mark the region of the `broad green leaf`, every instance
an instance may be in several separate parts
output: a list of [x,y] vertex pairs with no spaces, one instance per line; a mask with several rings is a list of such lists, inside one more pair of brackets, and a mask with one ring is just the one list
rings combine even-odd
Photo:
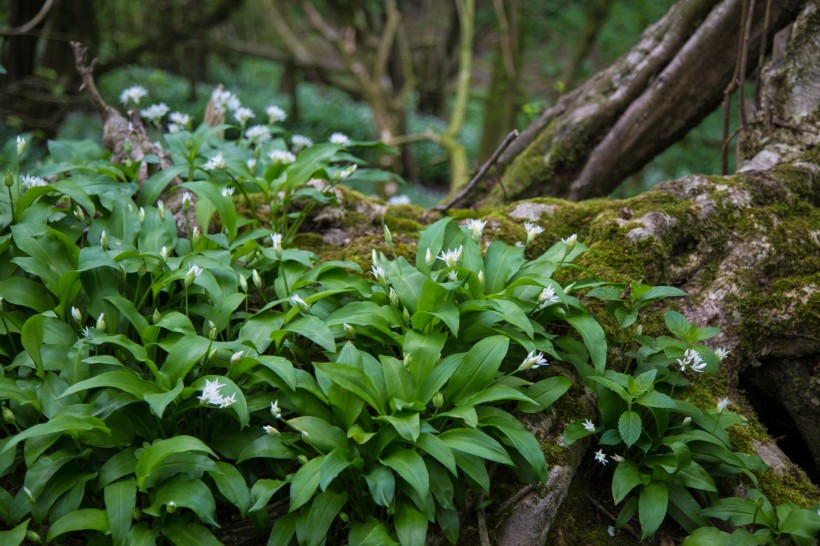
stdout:
[[613,499],[616,505],[620,503],[635,487],[642,484],[643,480],[636,464],[630,460],[624,460],[617,465],[613,475],[611,488]]
[[718,492],[713,479],[705,469],[699,464],[693,461],[685,468],[679,470],[677,475],[679,483],[691,489],[697,489],[710,492]]
[[455,450],[454,455],[458,468],[476,484],[483,491],[488,492],[490,485],[490,479],[486,469],[486,461],[481,457],[464,452]]
[[674,519],[690,533],[697,528],[708,524],[706,518],[701,515],[701,507],[688,490],[684,487],[675,483],[668,483],[668,514]]
[[597,374],[603,374],[606,362],[607,345],[604,332],[599,323],[590,315],[585,312],[583,313],[567,315],[566,320],[581,336],[584,343],[588,351],[594,367]]
[[[228,242],[233,241],[236,235],[237,225],[237,212],[230,196],[224,196],[216,185],[209,181],[201,182],[186,182],[181,185],[195,193],[200,200],[204,200],[215,208],[221,218],[222,224],[227,230],[228,238]],[[199,200],[196,207],[199,208]],[[210,222],[203,222],[204,225]]]
[[636,402],[644,407],[657,408],[675,408],[675,401],[668,396],[660,392],[654,390],[645,393],[637,398]]
[[134,473],[137,460],[135,454],[137,448],[131,447],[119,451],[105,461],[99,471],[96,484],[97,489],[101,489],[113,482],[123,477]]
[[157,393],[159,389],[153,382],[147,381],[139,377],[136,373],[126,370],[121,371],[115,371],[105,372],[75,384],[68,388],[62,395],[63,397],[90,389],[103,387],[115,389],[130,394],[139,400],[146,394]]
[[[516,468],[529,480],[533,478],[545,483],[547,478],[547,467],[545,458],[538,440],[524,426],[519,420],[509,413],[495,407],[482,407],[477,410],[481,427],[485,429],[492,427],[496,429],[496,436],[506,445],[515,450],[522,460],[516,460]],[[528,466],[531,473],[527,473],[525,466]]]
[[[292,332],[300,335],[312,341],[329,352],[336,352],[336,347],[334,337],[327,325],[320,319],[312,315],[308,315],[297,319],[285,326],[281,332]],[[274,332],[271,337],[278,341],[283,337],[280,333]]]
[[682,340],[686,341],[690,334],[690,329],[691,325],[687,319],[679,312],[671,310],[667,310],[665,314],[665,322],[669,331]]
[[468,396],[485,388],[495,376],[507,352],[509,345],[509,339],[502,336],[492,336],[479,341],[462,357],[458,368],[450,379],[445,396],[455,404],[460,406],[460,401]]
[[381,465],[376,465],[371,472],[365,475],[365,479],[371,496],[377,505],[385,507],[389,507],[393,501],[395,493],[395,478],[389,468]]
[[633,411],[625,411],[620,417],[618,423],[618,430],[622,439],[627,446],[628,447],[632,446],[637,441],[641,434],[642,426],[640,415]]
[[655,482],[642,488],[639,497],[639,505],[638,510],[643,540],[653,535],[665,518],[667,510],[668,494],[666,486],[663,482]]
[[270,534],[268,541],[269,546],[289,545],[296,530],[297,521],[301,515],[297,513],[290,513],[276,519]]
[[693,532],[683,541],[682,546],[731,546],[734,544],[731,541],[732,537],[730,534],[714,527],[701,527]]
[[431,456],[443,465],[453,476],[457,476],[457,469],[454,455],[450,447],[435,435],[427,433],[421,433],[416,443],[419,448]]
[[488,435],[478,430],[461,428],[454,428],[441,433],[438,437],[453,450],[480,457],[485,459],[512,466],[513,463],[506,451],[498,442]]
[[177,546],[224,546],[213,534],[209,529],[204,526],[194,522],[190,522],[178,517],[170,518],[163,522],[161,529],[162,534]]
[[19,546],[25,538],[28,525],[30,519],[27,519],[12,529],[3,531],[0,531],[0,543],[6,546]]
[[168,185],[174,178],[188,171],[188,165],[176,165],[161,170],[155,173],[146,180],[142,185],[137,201],[140,206],[154,205],[157,200]]
[[141,336],[144,329],[148,327],[148,322],[137,310],[131,301],[118,295],[110,295],[105,297],[105,300],[113,304],[119,311],[132,325],[140,336]]
[[795,507],[780,523],[779,530],[782,533],[788,533],[794,538],[798,537],[809,540],[816,539],[820,534],[820,516],[817,512],[819,509],[816,504],[812,509],[803,509]]
[[306,503],[313,497],[319,485],[320,477],[320,468],[326,456],[322,455],[311,459],[300,468],[296,473],[290,486],[290,507],[289,512],[293,512]]
[[54,302],[49,293],[43,290],[41,285],[27,278],[19,276],[14,276],[0,281],[0,295],[6,302],[32,309],[38,313],[42,313],[54,307]]
[[556,401],[567,392],[572,385],[572,381],[561,375],[559,375],[539,381],[525,390],[524,394],[531,399],[535,403],[526,402],[522,402],[518,405],[517,410],[526,413],[535,413],[543,411],[550,407]]
[[49,529],[45,540],[49,542],[66,533],[77,531],[96,531],[107,534],[109,530],[108,519],[104,510],[87,508],[73,511],[66,514],[53,523]]
[[414,489],[419,496],[425,496],[429,490],[429,474],[421,456],[413,450],[396,448],[392,450],[387,456],[380,459],[383,464],[393,470],[406,482]]
[[518,305],[511,301],[504,299],[493,299],[487,300],[489,304],[499,315],[503,320],[516,328],[530,339],[534,337],[534,330],[532,322]]
[[200,440],[194,437],[186,435],[179,435],[171,438],[157,440],[143,451],[139,457],[135,469],[135,473],[138,481],[138,485],[141,492],[147,492],[146,486],[146,482],[151,473],[160,463],[173,454],[178,453],[184,453],[192,451],[206,453],[216,458],[216,454],[205,444]]
[[162,372],[168,376],[171,384],[176,384],[177,380],[184,379],[200,359],[204,357],[208,351],[211,345],[210,340],[204,337],[193,335],[179,337],[173,341],[160,343],[168,353],[165,361],[161,369]]
[[427,518],[413,506],[405,502],[398,505],[395,522],[396,530],[401,546],[424,546],[426,541],[428,522]]
[[435,260],[435,258],[441,251],[443,247],[445,233],[449,223],[452,221],[453,217],[444,217],[436,222],[425,227],[420,233],[416,256],[416,268],[424,274],[429,274],[431,269],[426,260],[428,250],[431,259]]
[[651,288],[646,292],[639,296],[635,301],[651,301],[653,300],[671,297],[680,297],[688,295],[687,292],[672,286],[656,286]]
[[337,448],[330,452],[325,458],[319,470],[320,480],[319,487],[324,492],[336,477],[349,466],[353,463],[348,452],[345,450]]
[[280,438],[264,434],[247,445],[240,453],[237,459],[237,464],[253,458],[291,459],[296,456],[291,449],[282,442]]
[[108,484],[104,490],[104,497],[106,512],[113,542],[115,546],[130,544],[127,540],[130,531],[133,511],[136,505],[136,482],[133,478]]
[[387,412],[385,405],[385,394],[379,392],[371,377],[367,375],[361,370],[348,365],[329,363],[317,363],[316,366],[320,369],[335,383],[360,397],[380,414],[383,415]]
[[[756,524],[764,524],[761,512],[754,500],[750,499],[734,497],[725,497],[717,500],[709,507],[702,510],[701,514],[706,517],[713,518],[718,518],[737,526]],[[772,525],[774,522],[771,517],[765,524]]]
[[127,544],[130,546],[155,546],[160,533],[158,528],[149,528],[146,523],[140,523],[131,527],[127,540]]
[[391,537],[387,528],[384,524],[372,516],[368,516],[365,522],[355,521],[351,522],[350,531],[348,537],[348,544],[358,546],[398,546],[398,543]]
[[250,493],[250,499],[253,503],[247,511],[251,512],[265,508],[273,495],[288,483],[283,480],[259,479],[254,483]]
[[307,183],[310,178],[320,169],[324,167],[327,163],[342,147],[338,145],[330,143],[321,143],[305,149],[299,153],[294,163],[287,168],[287,184],[292,190]]
[[23,325],[21,335],[21,342],[24,348],[35,364],[36,368],[36,372],[39,377],[44,378],[44,368],[41,354],[44,338],[43,315],[32,315]]
[[501,241],[493,241],[487,250],[485,260],[485,293],[490,294],[494,294],[503,291],[507,282],[518,270],[525,263],[524,253],[524,249],[520,247],[511,246]]
[[305,520],[297,521],[296,532],[299,543],[309,546],[318,546],[324,543],[331,525],[341,509],[347,501],[347,494],[331,491],[326,491],[318,494],[312,501]]
[[172,501],[178,508],[187,508],[193,511],[201,521],[214,526],[218,525],[215,519],[216,503],[210,488],[199,479],[195,479],[183,474],[179,474],[166,481],[153,490],[151,496],[153,503],[142,511],[158,518]]
[[54,417],[47,422],[32,426],[12,437],[0,452],[0,454],[13,449],[21,442],[28,439],[52,435],[58,435],[66,433],[76,438],[79,433],[88,431],[97,430],[106,435],[110,436],[111,432],[104,422],[98,418],[90,416],[81,417],[68,414],[62,414]]
[[301,432],[303,436],[303,440],[313,445],[321,452],[329,452],[335,449],[346,449],[348,442],[345,432],[339,428],[318,417],[305,416],[290,419],[287,421],[292,428]]
[[251,499],[249,489],[245,480],[241,473],[233,465],[223,461],[217,461],[215,470],[208,471],[209,476],[213,479],[220,493],[238,509],[243,518],[249,509]]
[[183,380],[180,378],[173,389],[163,392],[149,392],[144,394],[143,398],[149,405],[153,414],[161,419],[167,406],[175,400],[183,390],[184,386]]
[[[412,359],[410,366],[410,370],[414,377],[419,386],[427,379],[431,372],[435,367],[441,356],[442,349],[447,339],[447,334],[422,334],[412,330],[407,330],[404,335],[403,350],[405,354],[411,355]],[[421,400],[424,404],[430,400]]]
[[419,437],[420,431],[420,424],[419,413],[415,412],[406,412],[402,415],[384,416],[380,418],[390,423],[403,438],[411,442],[415,443]]

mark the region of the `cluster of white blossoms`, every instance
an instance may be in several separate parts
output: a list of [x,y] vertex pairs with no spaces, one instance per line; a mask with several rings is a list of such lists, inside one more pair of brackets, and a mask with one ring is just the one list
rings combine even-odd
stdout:
[[531,243],[537,235],[543,233],[544,228],[537,224],[526,222],[525,221],[524,226],[526,233],[527,238],[525,244]]
[[343,146],[347,146],[350,142],[350,140],[348,136],[344,134],[339,132],[334,132],[329,138],[330,143]]
[[175,111],[170,114],[169,117],[168,131],[171,133],[176,133],[191,128],[191,117],[186,113]]
[[269,124],[273,125],[286,119],[287,115],[283,109],[275,105],[271,105],[266,107],[265,111],[268,117]]
[[248,128],[245,132],[245,138],[253,145],[259,146],[269,141],[272,137],[270,129],[263,125],[255,125]]
[[684,354],[683,358],[677,359],[677,363],[679,366],[681,372],[686,372],[688,368],[695,372],[700,373],[704,371],[707,365],[703,360],[699,353],[693,349],[687,349]]
[[474,241],[479,241],[482,235],[483,230],[487,223],[486,221],[478,219],[469,219],[463,224],[471,231],[471,235]]
[[223,171],[227,169],[227,165],[221,152],[217,154],[217,155],[209,159],[202,167],[206,170],[223,170]]
[[28,189],[36,187],[43,187],[48,186],[48,182],[44,179],[36,176],[25,175],[21,177],[21,183],[24,188]]
[[123,90],[120,95],[120,101],[124,106],[128,106],[129,103],[133,103],[134,105],[138,105],[141,99],[148,95],[146,89],[140,86],[132,86]]
[[269,157],[273,164],[281,164],[286,165],[295,162],[296,158],[294,154],[289,151],[281,150],[274,150],[270,152]]
[[543,288],[538,298],[539,305],[539,309],[543,309],[555,303],[560,303],[560,298],[556,294],[554,288],[548,286]]
[[461,245],[456,249],[451,249],[447,251],[442,251],[441,255],[437,258],[445,262],[447,266],[451,268],[456,267],[461,258],[463,251],[463,246]]
[[233,111],[234,116],[237,121],[240,125],[244,127],[251,118],[252,120],[255,116],[254,112],[249,108],[240,106]]
[[206,379],[205,385],[202,390],[201,394],[198,398],[203,405],[212,404],[224,409],[229,407],[235,403],[236,399],[236,395],[235,393],[229,396],[224,396],[220,394],[220,389],[226,385],[220,384],[218,379],[214,379],[213,381]]
[[523,371],[531,369],[537,369],[538,367],[547,366],[548,362],[544,355],[540,352],[536,354],[535,351],[531,351],[520,365],[516,371]]
[[291,141],[293,149],[298,152],[301,149],[313,146],[313,141],[308,137],[303,135],[295,134],[291,136]]
[[220,90],[213,93],[212,98],[214,107],[222,113],[226,113],[228,110],[235,111],[241,107],[241,102],[234,94],[226,90]]
[[140,111],[140,115],[158,126],[164,116],[169,113],[170,109],[165,103],[157,103],[159,104],[154,104]]

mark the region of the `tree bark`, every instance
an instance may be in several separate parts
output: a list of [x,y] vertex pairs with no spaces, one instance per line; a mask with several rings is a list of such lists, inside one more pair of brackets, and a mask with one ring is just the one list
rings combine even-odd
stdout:
[[[479,187],[461,202],[461,207],[479,204],[494,205],[507,201],[538,196],[550,196],[579,200],[608,194],[628,175],[638,170],[652,158],[679,139],[718,106],[736,65],[741,0],[679,0],[663,18],[649,28],[631,51],[574,91],[564,96],[521,135],[499,161],[502,176]],[[793,20],[804,2],[793,0],[772,3],[768,26],[764,29],[765,0],[756,0],[750,36],[748,58],[756,58],[763,36],[771,43],[771,35]]]

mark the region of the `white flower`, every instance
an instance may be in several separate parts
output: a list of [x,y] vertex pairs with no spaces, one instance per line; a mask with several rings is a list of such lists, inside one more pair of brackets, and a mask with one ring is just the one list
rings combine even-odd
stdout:
[[157,124],[159,124],[161,120],[171,109],[164,103],[160,103],[158,104],[154,104],[145,109],[141,110],[141,116],[148,119]]
[[568,247],[572,247],[576,244],[577,240],[577,234],[575,233],[566,238],[562,238],[561,241],[563,243]]
[[273,233],[271,236],[273,248],[277,256],[281,256],[283,251],[282,242],[283,238],[283,234],[279,233]]
[[624,462],[625,458],[617,454],[615,454],[611,456],[612,460],[613,460],[619,463],[622,462]]
[[84,326],[83,330],[82,331],[83,336],[87,338],[91,338],[93,334],[88,326]]
[[464,225],[469,229],[470,229],[473,240],[479,241],[482,235],[483,230],[487,222],[479,219],[468,219]]
[[680,372],[685,372],[690,366],[692,371],[699,373],[703,372],[707,365],[697,351],[693,349],[687,349],[684,354],[683,358],[677,359],[677,363],[680,367]]
[[456,249],[451,249],[446,252],[442,251],[441,255],[437,257],[446,263],[448,267],[455,267],[460,259],[463,251],[463,245],[461,245]]
[[251,119],[255,117],[254,112],[250,108],[244,107],[239,107],[234,110],[234,116],[238,123],[243,126]]
[[17,154],[18,156],[22,155],[23,152],[26,146],[26,140],[21,136],[17,136],[16,140]]
[[282,415],[281,411],[278,404],[278,400],[277,400],[271,403],[271,405],[270,410],[275,419],[280,419]]
[[222,154],[223,153],[218,153],[217,155],[209,159],[202,167],[206,170],[226,170],[227,166]]
[[335,132],[330,136],[329,141],[330,143],[343,146],[347,146],[350,142],[349,136],[339,132]]
[[287,117],[286,113],[280,107],[273,105],[269,105],[265,110],[270,124],[275,124],[281,121],[284,121]]
[[169,114],[169,121],[181,127],[186,128],[190,126],[191,122],[190,114],[180,112],[176,111]]
[[184,281],[186,288],[190,286],[196,278],[200,276],[203,270],[200,266],[196,265],[192,265],[186,274]]
[[692,420],[693,419],[689,416],[687,416],[682,422],[683,425],[685,426],[690,424]]
[[387,200],[387,204],[392,205],[404,205],[411,204],[412,202],[411,198],[406,195],[394,195]]
[[537,235],[541,234],[544,230],[540,225],[532,223],[526,222],[525,221],[524,226],[527,235],[526,244],[529,244]]
[[248,140],[248,141],[257,146],[261,145],[270,140],[272,135],[270,129],[262,125],[255,125],[248,128],[245,132],[245,136]]
[[229,396],[223,396],[219,402],[219,407],[223,409],[229,407],[236,402],[236,393],[234,393]]
[[482,270],[480,270],[477,276],[478,280],[481,285],[483,285],[485,280],[484,271]]
[[548,286],[543,289],[539,295],[538,299],[541,309],[545,308],[552,304],[560,302],[559,297],[555,294],[555,290],[552,286]]
[[607,531],[610,537],[614,537],[616,534],[616,532],[614,526],[608,526]]
[[[209,330],[208,335],[209,339],[214,340],[216,337],[217,333],[217,329],[215,323],[209,319],[208,324]],[[212,355],[209,355],[209,358],[212,358]]]
[[691,366],[691,370],[698,373],[702,373],[705,369],[707,365],[706,363],[701,360],[701,361],[692,364]]
[[583,423],[583,428],[590,432],[595,432],[595,424],[589,419],[585,419]]
[[231,364],[235,364],[243,357],[244,353],[244,351],[238,351],[234,353],[233,354],[230,359]]
[[140,86],[131,86],[122,91],[120,95],[120,101],[123,105],[127,106],[129,102],[133,102],[135,105],[139,105],[140,100],[148,95],[146,89]]
[[303,135],[295,134],[291,138],[292,146],[295,151],[301,150],[303,148],[309,147],[313,145],[312,139]]
[[168,126],[168,132],[173,134],[176,133],[180,132],[185,129],[184,127],[175,123],[169,123]]
[[247,280],[243,275],[239,275],[239,283],[241,288],[243,292],[247,293],[248,291],[248,285]]
[[48,186],[48,182],[44,179],[40,177],[34,176],[24,175],[21,179],[22,185],[27,189],[38,187],[43,187]]
[[714,351],[719,361],[722,361],[729,355],[730,351],[724,348],[718,348]]
[[728,405],[729,401],[728,398],[723,398],[718,401],[717,406],[717,410],[720,414],[721,413],[725,410]]
[[190,192],[184,192],[183,195],[182,199],[182,203],[181,203],[184,210],[186,210],[190,207],[191,196]]
[[524,371],[530,369],[535,369],[539,367],[548,365],[548,361],[544,357],[543,353],[537,353],[537,355],[534,350],[529,353],[525,359],[518,368],[517,371]]
[[226,187],[221,190],[221,195],[224,197],[229,197],[233,195],[235,188],[233,187]]
[[248,168],[251,172],[253,172],[256,166],[257,162],[258,161],[254,158],[249,158],[246,163]]
[[78,323],[82,321],[82,315],[79,309],[73,306],[70,308],[70,312],[73,319]]
[[606,465],[608,462],[606,454],[604,453],[602,449],[599,449],[595,454],[595,460],[604,465]]
[[[337,172],[333,176],[333,181],[340,181],[344,180],[353,174],[357,170],[358,166],[356,164],[352,164]],[[409,204],[409,198],[407,198],[407,203],[399,203],[391,202],[392,197],[388,200],[388,204]]]
[[169,252],[166,246],[163,246],[160,251],[160,255],[163,260],[163,261],[167,261],[167,260],[169,256]]
[[223,398],[219,391],[224,385],[219,383],[219,379],[209,380],[207,378],[201,394],[198,398],[203,405],[208,404],[220,405]]
[[274,427],[270,425],[266,425],[262,427],[266,434],[273,436],[279,435],[279,431]]
[[383,267],[377,264],[372,264],[372,273],[375,279],[380,282],[386,281],[386,273]]
[[453,269],[448,272],[447,276],[450,281],[454,281],[454,282],[458,280],[458,274],[457,270]]
[[295,162],[296,158],[294,154],[288,151],[278,150],[274,150],[270,152],[269,157],[273,164],[284,164],[286,165]]

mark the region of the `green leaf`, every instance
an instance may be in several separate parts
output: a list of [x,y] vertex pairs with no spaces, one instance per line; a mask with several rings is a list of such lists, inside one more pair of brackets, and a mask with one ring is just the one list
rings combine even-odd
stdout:
[[411,442],[415,443],[419,437],[420,431],[420,423],[419,414],[416,412],[410,412],[403,415],[387,416],[379,417],[382,419],[390,423],[396,430],[400,436]]
[[390,535],[387,527],[372,516],[368,516],[365,522],[356,521],[351,522],[350,531],[348,537],[348,544],[356,546],[398,546],[398,544]]
[[395,522],[396,530],[401,546],[424,546],[426,542],[428,523],[427,518],[419,511],[409,503],[405,502],[398,505]]
[[183,390],[184,384],[181,378],[180,378],[173,389],[163,392],[152,392],[144,394],[143,398],[148,404],[153,414],[159,418],[162,418],[165,410],[169,404],[176,400],[176,399]]
[[300,468],[296,473],[290,486],[290,507],[289,512],[293,512],[306,503],[311,499],[319,486],[320,476],[320,468],[326,456],[322,455],[311,459]]
[[291,449],[282,442],[280,438],[271,436],[267,434],[263,434],[242,449],[237,459],[237,464],[253,458],[291,459],[296,456]]
[[297,521],[300,517],[300,514],[294,513],[290,513],[276,519],[267,543],[272,546],[289,545],[296,530]]
[[44,338],[43,315],[33,315],[27,319],[22,328],[21,335],[21,342],[24,348],[35,364],[38,377],[43,378],[45,373],[41,354]]
[[644,407],[655,408],[674,408],[676,405],[674,400],[667,395],[654,390],[645,393],[637,398],[636,402]]
[[[418,385],[422,385],[436,366],[447,338],[447,334],[422,334],[412,330],[407,330],[404,335],[403,348],[404,353],[412,356],[412,361],[409,368],[415,379]],[[430,401],[422,398],[421,400],[424,404]]]
[[161,370],[169,378],[170,384],[176,384],[177,380],[184,379],[193,368],[207,353],[211,345],[210,339],[195,335],[189,335],[180,337],[173,341],[161,344],[168,354]]
[[338,475],[353,463],[348,452],[345,450],[337,448],[330,452],[325,458],[319,470],[320,478],[319,486],[322,491],[326,491],[328,487]]
[[664,317],[665,318],[665,322],[669,331],[682,340],[686,341],[690,334],[690,323],[681,313],[671,310],[667,310]]
[[[209,181],[201,182],[186,182],[181,185],[195,193],[200,200],[204,200],[215,208],[221,218],[222,224],[227,230],[229,243],[234,240],[236,236],[237,224],[237,214],[236,209],[230,197],[223,196],[218,186]],[[204,225],[210,222],[203,222]]]
[[213,480],[221,494],[239,510],[241,516],[244,517],[247,512],[250,505],[250,492],[243,476],[233,465],[223,461],[216,462],[216,469],[207,472]]
[[104,490],[104,497],[106,512],[113,542],[115,546],[128,544],[127,539],[130,531],[133,511],[136,505],[136,480],[128,479],[108,484]]
[[667,511],[668,493],[666,486],[663,482],[654,482],[647,486],[643,487],[640,493],[638,510],[643,540],[653,535],[663,521]]
[[696,462],[692,461],[687,467],[679,470],[677,475],[679,483],[691,489],[697,489],[710,492],[718,492],[713,479],[705,469],[701,465]]
[[392,450],[389,455],[380,459],[383,464],[393,470],[416,491],[417,494],[422,497],[426,496],[429,490],[429,475],[423,460],[419,454],[412,450],[396,448]]
[[625,411],[620,417],[618,423],[618,431],[625,444],[629,447],[633,445],[637,441],[641,434],[642,426],[640,415],[633,411]]
[[536,479],[541,482],[546,482],[547,476],[547,468],[545,458],[538,440],[524,426],[519,420],[509,413],[495,407],[482,407],[477,410],[482,428],[492,427],[496,429],[501,441],[512,448],[519,454],[523,461],[515,461],[517,469],[521,472],[523,466],[528,466],[532,476],[522,473],[528,480]]
[[[734,497],[725,497],[719,499],[713,503],[711,507],[706,508],[701,511],[702,515],[709,518],[717,518],[728,522],[736,526],[749,525],[755,523],[759,524],[763,523],[758,517],[761,514],[754,500],[750,499]],[[774,523],[773,520],[765,523]]]
[[503,291],[508,281],[519,269],[525,263],[524,253],[524,249],[520,247],[511,246],[501,241],[493,241],[487,250],[485,260],[485,293],[490,294],[494,294]]
[[472,455],[503,464],[512,466],[513,463],[506,451],[498,442],[488,435],[478,430],[459,428],[454,428],[441,433],[438,437],[453,450]]
[[360,397],[381,415],[384,415],[387,411],[385,404],[385,393],[380,393],[372,378],[359,369],[347,365],[330,363],[317,363],[316,365],[328,377],[335,383]]
[[27,519],[12,529],[4,531],[0,531],[0,543],[6,546],[19,546],[25,538],[28,525],[30,519]]
[[338,145],[330,143],[321,143],[305,149],[299,153],[294,163],[287,168],[287,184],[289,188],[294,189],[307,183],[319,169],[323,168],[327,163],[342,147]]
[[272,496],[288,482],[282,480],[260,479],[255,481],[250,494],[250,499],[253,503],[248,510],[250,512],[263,509],[267,506]]
[[[282,332],[292,332],[300,335],[312,341],[329,352],[336,352],[336,347],[334,337],[327,325],[320,319],[314,316],[303,316],[292,322],[283,328]],[[276,340],[276,332],[271,336]]]
[[148,322],[137,310],[131,301],[118,295],[110,295],[103,298],[113,304],[120,312],[134,327],[139,335],[141,336],[144,329],[148,327]]
[[159,536],[159,529],[153,528],[149,528],[146,523],[140,523],[131,527],[127,540],[127,544],[130,546],[156,546],[156,541]]
[[606,362],[607,345],[604,332],[599,323],[590,315],[585,313],[567,315],[566,320],[581,336],[584,343],[588,351],[597,374],[603,374]]
[[667,483],[669,496],[668,509],[668,514],[689,532],[693,531],[697,528],[708,524],[706,518],[701,515],[701,507],[686,488],[676,483]]
[[572,385],[572,381],[561,375],[539,381],[525,390],[524,394],[535,402],[523,402],[518,405],[517,411],[528,413],[537,413],[545,410],[567,392]]
[[486,387],[495,376],[507,352],[509,345],[509,339],[504,336],[491,336],[476,343],[462,358],[457,369],[450,379],[445,397],[456,405],[460,405],[461,400]]
[[114,389],[128,393],[138,399],[142,398],[144,394],[149,394],[159,392],[157,386],[152,382],[143,379],[133,372],[125,370],[119,371],[115,371],[105,372],[75,384],[64,391],[61,397],[68,396],[75,393],[95,388],[105,387]]
[[616,505],[620,503],[629,493],[635,487],[644,482],[636,464],[630,460],[624,460],[618,464],[613,475],[611,488],[613,499]]
[[163,461],[170,456],[177,453],[196,452],[204,452],[216,458],[216,454],[205,444],[200,440],[194,437],[186,435],[179,435],[171,438],[156,440],[153,444],[146,448],[139,457],[135,469],[135,473],[138,481],[138,485],[141,492],[147,492],[146,482],[152,471]]
[[669,297],[680,297],[688,295],[687,292],[672,286],[654,286],[646,292],[638,297],[635,301],[646,302]]
[[90,416],[85,416],[81,417],[68,414],[61,414],[54,417],[47,422],[32,426],[12,437],[0,452],[1,454],[13,449],[21,442],[27,439],[60,434],[67,433],[76,438],[79,433],[88,431],[97,430],[110,437],[111,432],[104,422],[98,418]]
[[218,527],[215,517],[216,506],[214,497],[209,487],[199,479],[195,479],[185,474],[178,474],[163,483],[152,492],[151,496],[153,503],[142,511],[158,518],[162,514],[163,506],[167,511],[167,506],[172,502],[179,508],[187,508],[193,511],[201,521]]
[[427,226],[421,231],[416,254],[416,268],[423,273],[429,275],[431,270],[426,261],[427,251],[429,250],[430,256],[434,258],[439,255],[443,247],[445,233],[449,223],[454,219],[451,217],[444,217],[436,222]]
[[731,546],[731,534],[713,527],[702,527],[697,529],[684,540],[681,546]]
[[395,478],[389,468],[381,465],[376,465],[371,472],[365,475],[365,479],[371,496],[373,500],[377,505],[385,507],[390,507],[395,494]]
[[6,302],[32,309],[38,313],[42,313],[54,307],[54,302],[49,293],[42,289],[42,285],[30,279],[19,276],[13,276],[0,281],[0,295]]
[[64,515],[54,522],[48,530],[46,541],[49,542],[63,534],[75,531],[96,531],[107,534],[109,530],[108,519],[104,510],[87,508],[88,509],[75,510]]
[[428,433],[421,433],[416,443],[416,446],[431,456],[443,465],[453,476],[457,476],[457,469],[454,455],[449,446],[436,436]]
[[162,534],[177,546],[223,546],[223,544],[204,526],[194,522],[190,522],[182,519],[174,517],[170,518],[163,522],[161,529]]
[[293,428],[308,435],[307,442],[313,445],[321,452],[329,452],[337,448],[342,449],[347,448],[347,438],[345,432],[339,428],[318,417],[306,416],[293,418],[287,421]]
[[333,522],[341,509],[347,501],[347,494],[331,491],[326,491],[317,495],[311,503],[306,520],[297,521],[296,532],[299,543],[309,546],[318,546],[323,543]]
[[188,165],[174,165],[156,172],[143,183],[137,200],[139,205],[143,206],[150,205],[154,205],[157,200],[170,182],[176,177],[188,170]]

